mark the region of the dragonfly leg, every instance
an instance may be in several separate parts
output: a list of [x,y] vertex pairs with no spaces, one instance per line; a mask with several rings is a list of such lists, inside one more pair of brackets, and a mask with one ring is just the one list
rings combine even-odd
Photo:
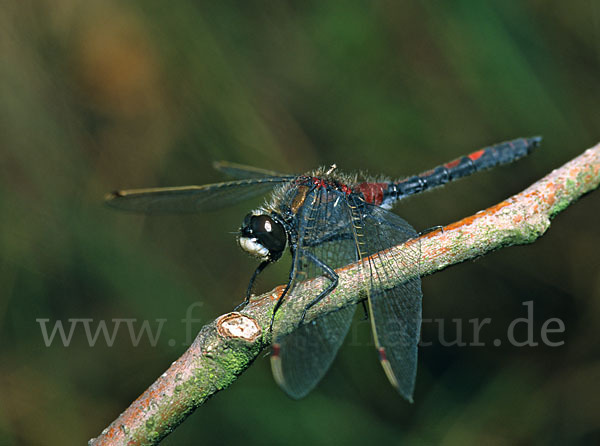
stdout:
[[234,311],[236,311],[240,308],[248,304],[250,300],[251,295],[253,286],[256,278],[271,262],[269,261],[262,261],[259,265],[254,272],[249,282],[245,296],[245,300],[234,308]]
[[328,295],[337,287],[339,278],[333,269],[311,253],[303,250],[303,254],[311,261],[321,268],[332,282],[330,283],[328,287],[324,290],[315,298],[308,303],[304,309],[300,320],[299,325],[303,323],[304,320],[309,309],[315,305]]
[[288,292],[294,279],[296,275],[296,260],[297,252],[294,250],[292,250],[292,265],[290,271],[288,282],[284,290],[279,298],[275,304],[272,316],[269,330],[272,332],[274,321],[275,315],[278,310],[283,302],[284,298]]
[[437,231],[437,230],[441,230],[443,234],[443,226],[439,225],[431,227],[419,232],[418,235],[419,237],[426,234]]

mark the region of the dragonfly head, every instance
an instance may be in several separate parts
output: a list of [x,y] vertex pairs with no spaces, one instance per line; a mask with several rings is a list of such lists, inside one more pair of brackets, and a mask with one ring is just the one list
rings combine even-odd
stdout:
[[287,235],[284,227],[278,218],[262,213],[258,210],[250,213],[244,218],[238,239],[239,246],[251,255],[258,258],[262,261],[275,261],[279,259],[285,250],[287,243]]

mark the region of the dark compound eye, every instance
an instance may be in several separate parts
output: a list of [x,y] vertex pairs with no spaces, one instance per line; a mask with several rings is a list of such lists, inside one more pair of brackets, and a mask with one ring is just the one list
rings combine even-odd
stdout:
[[257,216],[253,216],[250,221],[250,226],[253,234],[258,240],[260,244],[266,248],[273,254],[280,253],[285,249],[286,243],[286,235],[284,227],[280,223],[265,215],[261,215]]
[[[243,248],[252,253],[258,253],[261,257],[267,253],[260,253],[261,248],[267,250],[271,260],[277,260],[283,252],[286,246],[287,236],[284,228],[282,224],[267,215],[258,215],[248,214],[244,219],[241,230],[241,235],[244,242]],[[255,239],[255,243],[250,242]]]

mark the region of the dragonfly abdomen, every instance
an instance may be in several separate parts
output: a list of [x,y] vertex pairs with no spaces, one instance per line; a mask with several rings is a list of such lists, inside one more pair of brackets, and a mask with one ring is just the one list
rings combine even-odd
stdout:
[[418,175],[396,182],[389,183],[383,190],[383,196],[381,200],[381,206],[390,207],[396,201],[408,196],[422,192],[483,170],[510,163],[527,155],[540,144],[541,137],[531,137],[518,139],[497,144],[474,152],[468,155],[461,157]]

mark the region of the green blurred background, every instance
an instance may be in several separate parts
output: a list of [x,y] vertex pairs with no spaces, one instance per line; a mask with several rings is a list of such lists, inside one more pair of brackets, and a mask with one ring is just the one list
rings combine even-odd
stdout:
[[[599,141],[600,4],[590,1],[312,2],[86,1],[9,1],[0,3],[0,444],[81,444],[104,428],[184,351],[190,339],[182,320],[189,309],[196,319],[192,331],[239,304],[256,262],[238,249],[233,232],[258,200],[206,215],[150,217],[115,212],[102,206],[103,194],[116,188],[200,184],[223,179],[211,169],[211,161],[220,159],[298,173],[335,162],[342,171],[364,170],[393,177],[415,174],[477,148],[519,136],[544,135],[543,147],[526,159],[414,198],[395,209],[418,230],[455,221],[512,195]],[[407,404],[389,387],[369,340],[368,324],[359,320],[326,378],[311,395],[299,402],[288,399],[271,380],[268,357],[261,357],[229,390],[222,392],[187,419],[163,444],[308,443],[383,444],[592,444],[600,442],[600,264],[599,193],[585,197],[557,217],[546,236],[530,246],[512,247],[423,279],[424,318],[444,320],[448,340],[455,338],[452,319],[461,319],[465,341],[471,341],[468,319],[493,319],[480,336],[486,347],[444,347],[433,324],[424,326],[423,338],[436,341],[421,349],[414,405]],[[38,318],[67,323],[69,318],[150,320],[153,331],[166,318],[155,347],[144,337],[136,347],[123,325],[110,348],[102,338],[91,347],[80,325],[67,348],[57,339],[46,348]],[[510,321],[527,315],[523,302],[533,300],[535,340],[545,320],[557,316],[565,322],[566,332],[550,338],[565,341],[561,347],[493,345],[494,338],[505,339]],[[261,292],[285,281],[287,265],[282,264],[265,273],[257,288]]]

